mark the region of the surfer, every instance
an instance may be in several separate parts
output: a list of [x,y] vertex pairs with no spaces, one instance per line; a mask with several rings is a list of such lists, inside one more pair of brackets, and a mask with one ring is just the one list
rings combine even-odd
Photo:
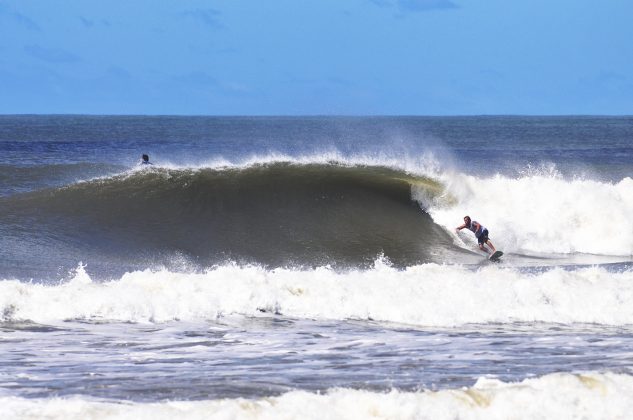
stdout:
[[[485,251],[490,254],[494,254],[496,250],[494,246],[488,237],[489,232],[486,228],[476,221],[471,221],[471,218],[468,216],[464,216],[464,224],[456,228],[456,232],[464,228],[468,228],[470,230],[474,233],[478,240],[478,244],[480,249]],[[484,244],[488,245],[491,248],[492,252],[485,247],[484,248]]]
[[149,156],[146,154],[142,154],[142,159],[140,163],[140,164],[145,165],[152,165],[151,161],[150,163],[149,160]]

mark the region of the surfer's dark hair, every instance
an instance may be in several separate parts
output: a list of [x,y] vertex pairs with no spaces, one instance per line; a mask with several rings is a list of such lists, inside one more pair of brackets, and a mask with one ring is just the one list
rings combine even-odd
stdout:
[[149,160],[149,156],[146,154],[144,154],[143,153],[142,158],[144,161],[148,161]]

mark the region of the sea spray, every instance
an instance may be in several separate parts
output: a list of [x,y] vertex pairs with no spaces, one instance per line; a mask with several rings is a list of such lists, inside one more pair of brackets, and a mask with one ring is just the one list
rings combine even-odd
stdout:
[[490,237],[495,246],[507,252],[540,254],[571,254],[578,253],[630,257],[633,253],[633,179],[627,177],[615,183],[580,179],[566,180],[558,176],[547,176],[539,175],[515,178],[500,176],[481,178],[460,174],[446,181],[447,191],[457,200],[454,206],[429,205],[429,212],[435,222],[452,231],[467,214],[490,230]]

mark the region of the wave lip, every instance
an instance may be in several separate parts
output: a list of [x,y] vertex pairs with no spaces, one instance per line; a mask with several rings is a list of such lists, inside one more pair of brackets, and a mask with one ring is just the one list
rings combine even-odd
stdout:
[[152,419],[157,418],[210,418],[273,419],[283,418],[312,419],[334,418],[341,419],[376,418],[395,419],[488,419],[492,418],[535,419],[561,418],[566,419],[627,419],[633,407],[633,376],[622,374],[589,372],[584,374],[557,373],[516,383],[505,383],[499,380],[482,378],[472,387],[452,390],[409,392],[393,391],[386,393],[349,389],[332,389],[322,394],[294,391],[275,397],[252,400],[242,398],[204,401],[175,401],[156,403],[132,403],[97,401],[79,397],[64,399],[31,399],[12,397],[0,397],[0,417],[7,418],[43,417],[68,419],[92,417]]
[[633,270],[612,273],[599,266],[568,271],[558,268],[533,274],[492,266],[473,271],[464,267],[427,264],[398,270],[378,260],[374,269],[339,272],[326,266],[311,270],[281,269],[269,270],[254,266],[223,265],[200,274],[142,271],[128,273],[119,279],[103,283],[94,283],[80,266],[71,282],[51,286],[8,280],[0,282],[0,313],[4,321],[30,321],[48,323],[80,319],[132,322],[155,322],[215,319],[232,314],[255,316],[268,312],[296,318],[373,320],[423,326],[451,327],[470,324],[539,322],[565,324],[593,324],[628,326],[633,324]]

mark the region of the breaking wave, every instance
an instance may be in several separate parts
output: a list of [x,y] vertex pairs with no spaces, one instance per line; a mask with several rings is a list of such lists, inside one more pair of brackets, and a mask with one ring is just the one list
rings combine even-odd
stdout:
[[475,270],[457,266],[427,264],[399,270],[378,259],[373,269],[340,272],[328,267],[307,270],[289,269],[268,270],[254,266],[241,267],[233,264],[216,267],[204,273],[179,273],[167,271],[135,271],[109,282],[94,282],[80,265],[73,280],[55,285],[47,285],[8,280],[0,281],[0,315],[4,321],[27,320],[42,323],[70,320],[100,320],[121,322],[160,322],[178,320],[213,320],[229,315],[259,316],[263,313],[272,313],[295,318],[372,320],[422,326],[452,327],[466,324],[539,322],[564,324],[589,323],[621,326],[633,324],[633,269],[624,266],[618,271],[610,271],[603,267],[593,267],[570,270],[555,268],[542,272],[525,273],[515,269],[489,266]]
[[[42,237],[51,242],[47,248],[62,248],[72,243],[77,248],[94,249],[99,256],[117,255],[123,258],[180,252],[207,266],[229,259],[239,261],[273,265],[320,265],[334,263],[348,265],[371,264],[377,255],[384,254],[397,264],[408,265],[435,260],[434,256],[446,249],[459,250],[445,230],[434,223],[411,197],[411,186],[415,185],[433,198],[441,194],[442,185],[433,179],[383,167],[349,166],[334,164],[297,164],[276,162],[239,168],[166,169],[155,168],[74,184],[67,187],[6,198],[0,204],[7,225],[23,225],[25,238]],[[75,260],[84,259],[82,254],[74,256]]]
[[[456,175],[445,178],[446,192],[457,200],[449,206],[425,198],[425,191],[413,195],[428,203],[429,213],[435,222],[451,230],[468,214],[488,228],[495,245],[507,252],[536,255],[561,254],[591,254],[629,257],[633,255],[633,179],[628,177],[614,183],[582,179],[566,180],[554,173],[527,175],[516,179],[500,176],[485,178],[463,175]],[[471,244],[473,238],[465,237],[464,242]]]
[[633,257],[633,179],[627,177],[618,182],[602,182],[586,179],[567,180],[556,173],[529,173],[513,178],[498,175],[486,178],[446,171],[399,170],[396,162],[386,166],[353,162],[276,161],[272,158],[241,165],[192,168],[153,167],[29,193],[0,197],[0,243],[7,252],[3,272],[23,278],[42,276],[29,273],[21,275],[16,268],[34,252],[43,276],[57,268],[70,269],[82,260],[94,267],[121,267],[116,273],[165,266],[176,269],[171,261],[184,260],[200,269],[232,261],[274,267],[316,267],[330,265],[342,268],[370,268],[377,256],[383,256],[400,269],[427,263],[479,263],[473,235],[453,232],[466,213],[489,228],[491,239],[513,265],[535,265],[534,260],[552,259],[552,263],[594,263],[590,256],[612,257],[612,261],[630,261]]
[[321,419],[326,418],[349,419],[371,418],[388,419],[489,419],[493,418],[538,419],[560,418],[569,419],[624,419],[629,417],[633,403],[633,376],[624,374],[590,372],[582,374],[554,373],[538,378],[526,379],[519,383],[508,383],[495,379],[481,378],[470,388],[435,391],[405,392],[395,390],[386,393],[340,388],[317,394],[304,391],[292,391],[277,397],[254,399],[243,398],[200,401],[175,401],[152,403],[117,402],[99,401],[80,397],[40,399],[9,397],[0,397],[0,416],[4,418],[50,418],[79,419],[88,417],[153,419],[158,418],[178,418],[303,419]]

